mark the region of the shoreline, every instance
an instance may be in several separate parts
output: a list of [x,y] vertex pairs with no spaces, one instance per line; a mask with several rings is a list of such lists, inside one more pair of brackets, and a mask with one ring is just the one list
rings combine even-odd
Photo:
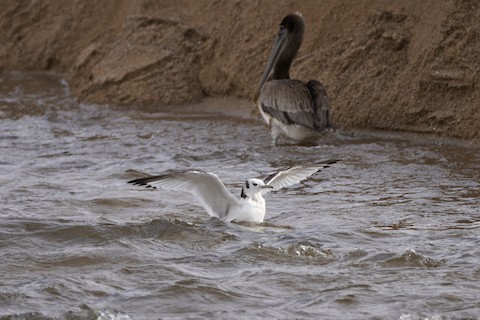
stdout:
[[[73,95],[81,101],[109,105],[133,105],[154,110],[166,106],[181,107],[224,96],[247,100],[251,98],[263,71],[280,19],[287,13],[298,11],[303,14],[306,24],[304,42],[292,66],[291,77],[303,80],[315,79],[323,82],[332,107],[333,123],[341,127],[428,133],[455,138],[480,139],[480,66],[477,62],[480,51],[479,35],[480,3],[466,1],[448,0],[419,2],[415,0],[399,1],[372,0],[367,2],[326,0],[321,2],[299,1],[294,5],[287,1],[263,2],[167,1],[157,2],[126,0],[121,2],[77,3],[58,3],[52,0],[24,3],[8,0],[1,3],[0,41],[4,44],[0,51],[0,71],[26,71],[39,70],[56,72],[66,79]],[[239,112],[232,106],[230,112]]]

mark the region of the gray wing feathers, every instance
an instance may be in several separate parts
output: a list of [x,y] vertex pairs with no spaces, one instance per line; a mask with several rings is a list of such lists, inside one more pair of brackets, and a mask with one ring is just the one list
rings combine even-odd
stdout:
[[306,87],[307,87],[312,97],[314,103],[315,115],[315,122],[316,126],[320,129],[330,127],[330,108],[328,100],[325,89],[319,81],[311,80],[306,83]]
[[296,124],[304,126],[314,130],[320,131],[328,125],[329,119],[329,106],[326,97],[325,91],[319,82],[313,80],[308,82],[307,85],[298,80],[286,79],[274,80],[266,82],[262,87],[259,99],[263,111],[285,124]]
[[[265,185],[271,185],[274,191],[300,182],[306,179],[317,172],[319,172],[321,169],[329,167],[329,165],[337,162],[337,160],[328,160],[323,162],[306,165],[298,166],[293,167],[283,171],[278,172],[268,177],[265,181]],[[272,190],[272,189],[265,189],[262,193],[266,193]]]
[[237,201],[236,197],[229,192],[219,178],[215,174],[197,171],[189,171],[185,172],[148,177],[134,180],[128,182],[138,185],[145,185],[146,187],[159,188],[177,191],[190,192],[199,203],[206,209],[210,216],[221,218],[225,217],[228,211],[229,205],[233,202]]

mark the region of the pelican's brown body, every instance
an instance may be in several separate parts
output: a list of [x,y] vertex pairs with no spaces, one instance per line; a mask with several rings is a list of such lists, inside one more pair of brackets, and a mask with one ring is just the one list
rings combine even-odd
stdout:
[[291,64],[302,43],[304,31],[304,23],[301,15],[296,13],[288,15],[282,19],[277,38],[255,96],[260,113],[271,129],[273,143],[276,144],[278,140],[282,136],[298,142],[302,142],[317,138],[321,134],[330,126],[330,109],[325,90],[319,81],[311,80],[306,83],[299,80],[290,79],[289,72]]

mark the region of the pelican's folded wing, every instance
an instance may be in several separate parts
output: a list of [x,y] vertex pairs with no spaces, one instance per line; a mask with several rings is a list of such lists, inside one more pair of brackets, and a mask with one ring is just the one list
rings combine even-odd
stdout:
[[311,80],[306,83],[306,87],[307,87],[312,97],[314,105],[315,113],[315,124],[316,128],[320,131],[326,128],[331,127],[330,120],[330,107],[326,93],[325,89],[319,81]]
[[260,106],[264,112],[269,114],[281,122],[288,125],[295,124],[307,127],[313,130],[317,130],[316,116],[316,112],[313,99],[309,90],[305,84],[298,80],[284,79],[279,80],[272,80],[265,83],[262,88],[259,99]]

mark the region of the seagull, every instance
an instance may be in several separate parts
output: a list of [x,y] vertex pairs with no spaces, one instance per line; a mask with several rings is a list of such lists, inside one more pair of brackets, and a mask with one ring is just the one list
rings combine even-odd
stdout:
[[229,192],[217,175],[213,173],[195,170],[151,176],[132,180],[127,182],[134,185],[145,186],[146,188],[170,190],[188,192],[200,203],[210,216],[229,222],[246,222],[263,223],[266,210],[266,204],[263,195],[271,191],[275,191],[302,181],[325,168],[337,162],[339,160],[327,160],[306,165],[301,165],[292,167],[286,170],[277,172],[271,175],[264,180],[255,178],[248,179],[244,183],[239,197],[236,196]]

